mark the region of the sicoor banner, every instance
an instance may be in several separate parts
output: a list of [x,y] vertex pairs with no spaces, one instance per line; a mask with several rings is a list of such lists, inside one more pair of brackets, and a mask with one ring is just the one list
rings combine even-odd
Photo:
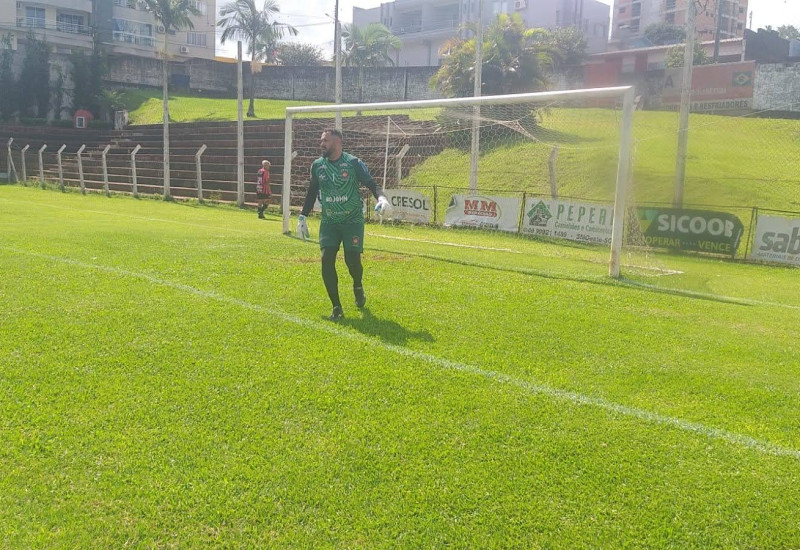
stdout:
[[744,230],[742,222],[734,215],[728,213],[709,211],[666,208],[637,208],[639,225],[645,241],[649,246],[683,250],[690,250],[734,256]]
[[800,266],[800,218],[793,219],[777,216],[758,214],[753,248],[749,258],[763,261],[785,263]]
[[416,223],[429,224],[432,218],[431,203],[430,199],[417,191],[407,190],[386,190],[385,194],[392,207],[390,215],[392,219]]
[[609,244],[611,240],[613,217],[613,206],[551,199],[527,199],[523,219],[522,233],[529,235],[562,238],[580,242]]
[[517,198],[497,197],[488,197],[480,195],[453,195],[445,215],[445,226],[460,226],[516,232],[518,231],[518,219],[521,200]]
[[[692,71],[691,110],[698,112],[745,110],[752,108],[754,89],[755,61],[695,66]],[[665,71],[662,94],[662,105],[676,110],[680,107],[683,77],[683,68],[672,68]]]

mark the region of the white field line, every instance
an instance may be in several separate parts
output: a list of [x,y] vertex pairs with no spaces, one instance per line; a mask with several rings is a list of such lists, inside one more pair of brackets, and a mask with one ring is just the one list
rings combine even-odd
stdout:
[[[630,281],[619,282],[621,286],[637,287],[664,292],[671,292],[677,295],[684,295],[692,297],[714,299],[745,305],[775,307],[796,310],[800,310],[800,306],[717,294],[686,290],[681,290]],[[237,229],[228,226],[222,227],[158,218],[145,217],[100,210],[77,209],[28,201],[0,198],[7,202],[36,205],[74,212],[86,212],[119,217],[124,217],[133,219],[202,228],[211,230],[228,231],[249,234],[262,234],[262,232],[254,230]],[[481,247],[434,241],[420,241],[435,244],[448,244],[452,246],[461,246],[473,248],[481,248]],[[397,237],[388,237],[376,234],[374,236],[415,241],[417,240]],[[498,249],[491,250],[518,252],[508,249]],[[488,266],[477,264],[473,264],[477,267],[485,268]],[[394,252],[402,255],[402,252]],[[659,270],[661,268],[649,268]]]
[[766,455],[783,456],[800,459],[800,451],[748,436],[661,414],[616,403],[600,398],[538,384],[472,365],[455,361],[410,349],[406,347],[383,342],[379,339],[366,336],[356,331],[346,329],[330,322],[320,322],[300,317],[211,291],[207,291],[184,284],[166,280],[144,273],[96,264],[92,264],[72,259],[5,247],[0,248],[6,251],[120,276],[135,278],[157,285],[175,289],[208,299],[237,306],[264,314],[270,315],[283,321],[316,331],[323,331],[370,346],[379,346],[391,352],[420,361],[439,368],[471,374],[502,384],[507,384],[531,393],[576,405],[594,407],[610,413],[634,418],[644,422],[673,428],[747,448]]
[[366,235],[374,237],[396,240],[439,245],[464,248],[491,251],[498,251],[519,254],[526,254],[523,252],[507,248],[498,248],[475,245],[470,245],[439,241],[428,240],[385,235],[373,233],[366,233]]

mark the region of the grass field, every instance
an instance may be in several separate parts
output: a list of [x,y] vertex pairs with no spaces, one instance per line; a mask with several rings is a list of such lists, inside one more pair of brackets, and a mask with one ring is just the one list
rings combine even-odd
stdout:
[[347,320],[333,325],[320,277],[317,246],[282,235],[277,215],[259,221],[251,210],[0,186],[0,464],[0,548],[269,548],[796,548],[800,546],[800,411],[799,288],[796,269],[750,265],[696,257],[626,255],[623,282],[606,278],[608,250],[461,231],[368,225],[365,258],[367,310],[354,308],[343,261],[338,264]]

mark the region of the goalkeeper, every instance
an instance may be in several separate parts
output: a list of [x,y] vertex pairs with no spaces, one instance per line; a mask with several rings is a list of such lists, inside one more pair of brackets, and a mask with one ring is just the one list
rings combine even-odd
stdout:
[[298,234],[305,239],[309,234],[306,218],[318,197],[322,207],[319,241],[321,256],[322,278],[333,308],[330,320],[337,321],[344,317],[339,295],[337,273],[335,263],[339,248],[343,244],[345,262],[353,279],[353,291],[357,307],[363,308],[366,302],[362,281],[363,271],[361,256],[363,249],[364,225],[363,206],[359,190],[359,183],[368,188],[377,200],[375,211],[383,214],[389,207],[389,202],[377,187],[366,166],[361,160],[342,151],[342,132],[336,129],[325,129],[321,136],[321,157],[312,163],[310,184],[298,222]]

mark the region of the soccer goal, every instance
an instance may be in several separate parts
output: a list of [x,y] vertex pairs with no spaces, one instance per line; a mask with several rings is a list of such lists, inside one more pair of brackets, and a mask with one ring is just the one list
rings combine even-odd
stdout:
[[610,245],[609,275],[619,278],[631,162],[634,87],[618,87],[419,101],[291,107],[286,109],[282,204],[284,233],[289,233],[291,208],[301,205],[309,183],[309,167],[320,154],[319,141],[323,130],[339,126],[344,136],[343,149],[365,161],[374,179],[392,201],[394,219],[405,222],[503,231],[529,236]]

